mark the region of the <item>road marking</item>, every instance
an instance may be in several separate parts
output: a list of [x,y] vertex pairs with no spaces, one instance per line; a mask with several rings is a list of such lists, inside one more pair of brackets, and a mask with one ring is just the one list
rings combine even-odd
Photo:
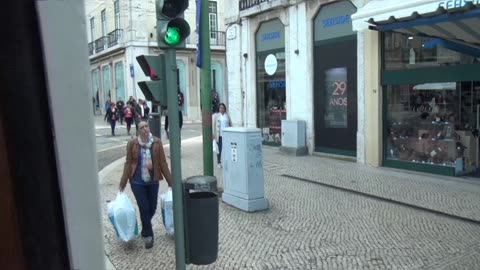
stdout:
[[[202,140],[202,136],[196,136],[198,137],[194,137],[187,139],[182,140],[182,144],[185,143],[195,142],[200,141]],[[115,149],[117,148],[124,147],[128,144],[127,143],[123,143],[123,144],[115,146],[114,146],[100,150],[97,151],[97,153],[103,152]],[[162,145],[165,147],[169,147],[169,144],[170,143]]]
[[[98,129],[111,129],[111,126],[95,126],[96,131]],[[126,126],[120,125],[119,125],[115,127],[118,128],[124,128],[125,130]]]
[[120,145],[114,146],[100,150],[97,151],[97,153],[103,152],[115,149],[120,147],[124,147],[128,144],[126,143]]

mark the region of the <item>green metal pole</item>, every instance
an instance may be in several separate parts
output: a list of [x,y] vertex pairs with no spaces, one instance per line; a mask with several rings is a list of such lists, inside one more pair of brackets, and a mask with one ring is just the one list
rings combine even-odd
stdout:
[[205,0],[201,0],[201,18],[200,25],[201,33],[200,38],[202,62],[201,75],[200,82],[201,80],[201,95],[202,113],[203,149],[204,176],[213,176],[213,161],[212,138],[212,112],[211,81],[211,64],[210,41],[209,21],[208,14],[208,5],[209,1]]
[[173,181],[173,200],[174,220],[175,242],[176,270],[184,270],[186,269],[184,223],[184,210],[183,189],[181,171],[181,149],[180,151],[181,136],[179,124],[178,85],[176,73],[177,72],[176,57],[176,49],[165,49],[166,74],[167,99],[170,135],[170,145],[171,169]]

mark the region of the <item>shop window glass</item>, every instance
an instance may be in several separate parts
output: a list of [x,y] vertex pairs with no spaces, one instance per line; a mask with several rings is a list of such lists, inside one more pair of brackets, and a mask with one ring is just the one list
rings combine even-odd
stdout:
[[348,128],[347,113],[347,68],[345,67],[340,68],[335,68],[329,69],[325,71],[325,86],[327,98],[325,100],[325,111],[326,111],[324,115],[325,127],[330,128]]
[[410,36],[405,34],[390,32],[386,32],[383,34],[384,56],[384,70],[390,70],[409,69],[413,68],[432,67],[451,65],[464,64],[479,63],[480,59],[466,54],[460,51],[455,51],[445,48],[433,38],[418,36]]
[[443,82],[441,83],[429,83],[406,85],[385,86],[386,100],[386,138],[385,153],[386,159],[455,167],[456,172],[466,171],[472,168],[477,161],[477,128],[476,124],[478,116],[477,106],[480,102],[480,82]]
[[268,142],[281,143],[281,120],[286,119],[286,94],[285,71],[285,54],[283,49],[275,52],[263,53],[257,53],[257,124],[262,130],[264,141]]

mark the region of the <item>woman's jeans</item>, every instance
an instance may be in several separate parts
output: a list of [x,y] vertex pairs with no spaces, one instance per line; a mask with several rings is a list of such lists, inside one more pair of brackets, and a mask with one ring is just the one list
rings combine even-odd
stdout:
[[219,153],[217,155],[217,163],[220,164],[221,162],[222,145],[222,136],[219,136],[218,145]]
[[142,232],[144,237],[148,237],[153,236],[152,222],[151,221],[155,213],[157,208],[157,204],[159,188],[159,184],[157,183],[145,185],[136,184],[132,183],[131,186],[134,195],[136,199],[140,214],[140,218],[142,223]]

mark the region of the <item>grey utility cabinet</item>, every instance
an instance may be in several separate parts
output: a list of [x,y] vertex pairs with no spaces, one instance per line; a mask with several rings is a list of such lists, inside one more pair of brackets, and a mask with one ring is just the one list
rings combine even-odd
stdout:
[[262,146],[262,141],[261,130],[257,128],[249,128],[231,127],[225,129],[222,137],[223,143],[223,147],[222,154],[223,158],[224,186],[224,192],[222,196],[223,202],[248,212],[252,212],[267,209],[269,208],[269,204],[265,197]]

